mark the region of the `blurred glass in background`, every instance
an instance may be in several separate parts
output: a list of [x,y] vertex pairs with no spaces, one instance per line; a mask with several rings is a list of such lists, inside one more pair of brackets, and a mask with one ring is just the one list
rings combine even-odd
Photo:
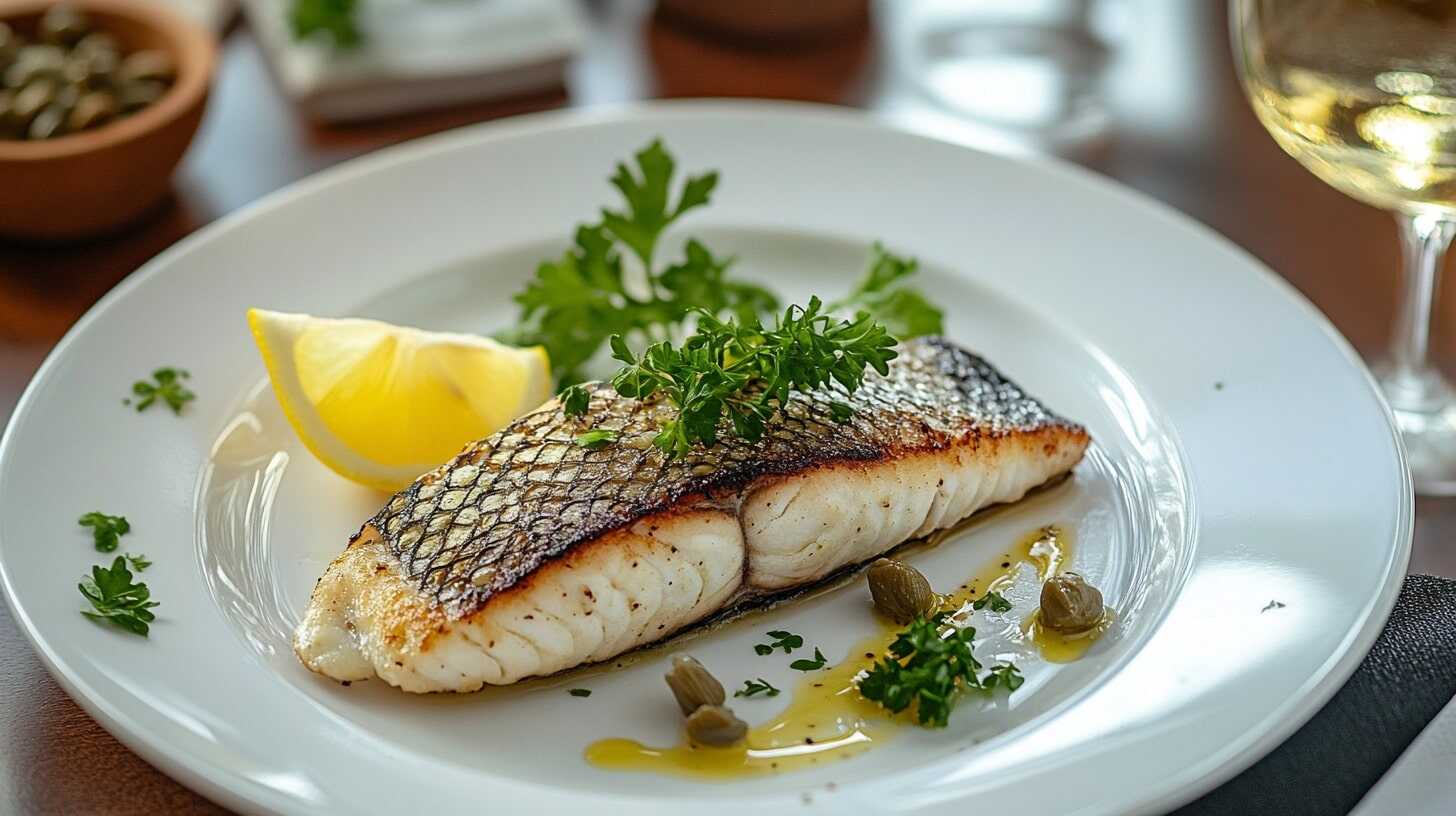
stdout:
[[1111,121],[1104,79],[1126,30],[1127,4],[1119,0],[912,0],[880,4],[880,25],[896,81],[914,90],[894,105],[896,114],[912,126],[928,127],[941,135],[999,150],[1071,153],[1105,135]]

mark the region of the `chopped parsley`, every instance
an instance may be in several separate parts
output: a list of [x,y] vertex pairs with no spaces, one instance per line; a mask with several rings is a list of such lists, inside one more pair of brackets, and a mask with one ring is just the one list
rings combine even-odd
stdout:
[[127,553],[124,556],[132,568],[138,572],[144,571],[153,563],[143,555]]
[[972,604],[973,610],[980,610],[988,606],[992,612],[1002,613],[1009,611],[1013,608],[1012,604],[1000,594],[994,591],[990,591],[981,597],[975,600]]
[[744,688],[734,692],[734,697],[741,698],[748,698],[758,696],[773,697],[780,694],[780,690],[761,678],[744,681]]
[[1261,609],[1261,613],[1276,609],[1284,608],[1287,605],[1276,600],[1272,600]]
[[95,549],[100,552],[111,552],[116,550],[119,544],[119,538],[131,530],[128,520],[123,516],[115,516],[93,511],[79,517],[78,522],[82,527],[91,527]]
[[571,696],[583,698],[591,696],[592,692],[590,689],[580,688],[573,688],[568,690],[568,692]]
[[819,670],[825,666],[827,662],[825,657],[820,650],[816,647],[814,651],[814,655],[813,659],[801,659],[793,661],[790,665],[790,668],[798,671],[806,672]]
[[781,630],[776,630],[765,633],[775,641],[765,644],[755,644],[754,649],[757,655],[764,656],[771,654],[775,648],[781,648],[784,653],[788,654],[803,645],[803,638],[796,634]]
[[583,433],[576,436],[574,441],[576,445],[591,450],[599,449],[618,439],[619,431],[607,429],[595,429]]
[[578,416],[585,413],[589,405],[590,396],[586,389],[580,384],[574,384],[563,390],[560,396],[564,412],[569,416]]
[[133,384],[132,393],[136,397],[135,404],[136,411],[144,411],[159,400],[168,406],[175,414],[180,415],[184,405],[195,399],[195,394],[186,388],[182,381],[191,377],[187,370],[165,367],[155,370],[152,374],[153,382],[138,381]]
[[78,585],[80,592],[92,606],[92,610],[82,610],[81,614],[94,620],[111,623],[135,634],[147,636],[150,623],[156,619],[150,609],[160,605],[151,599],[146,583],[134,582],[132,574],[127,568],[125,556],[117,556],[109,569],[101,566],[93,566],[89,577],[84,577]]
[[918,724],[928,727],[945,727],[962,690],[977,689],[989,694],[998,686],[1014,692],[1025,681],[1014,664],[1001,663],[983,676],[979,674],[982,665],[973,655],[974,628],[959,629],[946,623],[951,613],[941,612],[930,618],[918,618],[900,633],[889,649],[889,654],[876,662],[857,682],[861,695],[896,714],[915,704]]
[[1000,663],[989,671],[987,675],[982,678],[982,690],[989,695],[999,685],[1003,687],[1009,692],[1017,690],[1024,682],[1025,678],[1021,675],[1018,667],[1011,663]]

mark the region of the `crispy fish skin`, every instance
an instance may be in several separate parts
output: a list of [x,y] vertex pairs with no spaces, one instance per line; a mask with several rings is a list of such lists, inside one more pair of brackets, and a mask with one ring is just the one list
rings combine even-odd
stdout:
[[[354,538],[321,578],[295,637],[295,651],[308,668],[340,681],[379,677],[407,691],[469,691],[606,659],[670,635],[732,604],[786,592],[878,555],[910,538],[952,525],[985,506],[1020,499],[1027,491],[1067,472],[1080,460],[1091,439],[1083,427],[1055,416],[981,359],[940,338],[903,342],[887,376],[871,375],[852,397],[839,389],[794,397],[756,443],[726,435],[715,445],[669,461],[650,442],[669,406],[621,398],[606,384],[594,384],[587,416],[568,419],[555,399],[458,455],[396,495]],[[575,436],[593,427],[617,430],[619,440],[595,451],[576,445]],[[850,422],[838,423],[830,416],[830,400],[847,402],[856,410]]]

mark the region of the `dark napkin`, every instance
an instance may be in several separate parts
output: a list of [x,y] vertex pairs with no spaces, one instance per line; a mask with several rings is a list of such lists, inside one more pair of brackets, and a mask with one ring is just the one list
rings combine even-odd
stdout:
[[1456,581],[1421,575],[1407,576],[1391,617],[1369,654],[1342,689],[1302,728],[1258,763],[1207,795],[1174,812],[1179,816],[1274,814],[1285,816],[1347,814],[1375,784],[1421,731],[1456,695]]

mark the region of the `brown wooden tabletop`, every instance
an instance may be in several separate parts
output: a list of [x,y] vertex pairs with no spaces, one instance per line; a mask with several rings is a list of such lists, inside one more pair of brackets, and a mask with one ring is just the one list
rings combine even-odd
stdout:
[[[899,86],[883,36],[868,26],[818,46],[776,50],[734,48],[653,19],[637,2],[589,3],[593,30],[586,52],[572,67],[565,90],[520,100],[349,127],[319,127],[302,120],[276,90],[251,32],[241,23],[226,34],[210,107],[200,133],[176,178],[175,195],[150,219],[118,237],[64,249],[0,245],[0,423],[5,419],[46,352],[93,302],[141,264],[188,233],[290,182],[345,159],[425,133],[528,111],[675,96],[759,96],[803,99],[889,110],[913,91]],[[1072,151],[1072,158],[1175,207],[1232,239],[1284,276],[1317,305],[1368,359],[1382,353],[1391,317],[1398,274],[1398,248],[1391,218],[1328,189],[1279,151],[1245,106],[1230,65],[1222,3],[1137,3],[1106,83],[1113,124],[1105,137]],[[147,765],[100,728],[51,681],[5,609],[0,609],[0,813],[134,814],[223,812]],[[1456,576],[1456,500],[1419,502],[1413,571]],[[1456,300],[1445,298],[1436,330],[1436,352],[1446,370],[1456,373]]]

